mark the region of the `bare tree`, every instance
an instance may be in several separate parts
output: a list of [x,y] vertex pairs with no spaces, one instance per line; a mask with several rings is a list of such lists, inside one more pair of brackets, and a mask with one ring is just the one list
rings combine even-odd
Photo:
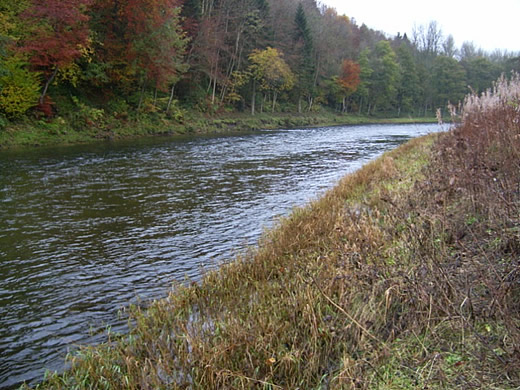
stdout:
[[414,26],[412,33],[412,42],[418,50],[432,56],[438,55],[440,52],[442,41],[443,34],[436,21],[431,21],[426,28],[422,25],[418,27]]
[[444,41],[442,44],[442,54],[448,57],[453,58],[458,54],[458,51],[455,46],[455,42],[453,36],[450,34]]

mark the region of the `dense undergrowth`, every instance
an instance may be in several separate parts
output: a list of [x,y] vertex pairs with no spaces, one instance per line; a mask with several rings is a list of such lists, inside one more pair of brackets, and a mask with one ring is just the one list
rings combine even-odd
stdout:
[[404,117],[391,119],[339,113],[325,109],[321,111],[301,114],[295,113],[258,113],[254,116],[247,113],[226,113],[205,116],[199,112],[185,111],[178,118],[156,112],[123,116],[117,114],[108,114],[101,110],[89,109],[75,116],[37,120],[28,118],[15,122],[4,128],[0,127],[0,150],[15,147],[28,147],[52,145],[88,143],[103,140],[114,140],[148,136],[170,136],[192,134],[203,134],[252,131],[260,129],[274,129],[355,124],[396,122],[401,123],[431,122],[435,118],[410,118]]
[[131,334],[112,338],[108,344],[83,349],[71,359],[73,368],[62,375],[51,375],[37,388],[164,389],[186,388],[195,389],[253,388],[276,389],[472,389],[511,389],[520,387],[520,81],[517,76],[512,82],[499,81],[494,94],[467,98],[460,125],[446,133],[415,139],[343,179],[334,189],[307,207],[297,209],[274,229],[265,233],[258,247],[214,272],[209,272],[200,284],[178,285],[166,299],[152,303],[147,309],[131,308]]

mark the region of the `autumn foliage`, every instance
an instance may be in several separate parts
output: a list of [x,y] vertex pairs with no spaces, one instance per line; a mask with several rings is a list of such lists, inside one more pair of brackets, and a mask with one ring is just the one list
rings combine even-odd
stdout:
[[[415,31],[412,38],[400,35],[390,38],[364,25],[358,26],[353,15],[345,16],[315,0],[2,0],[0,4],[0,76],[16,69],[17,74],[32,73],[25,84],[23,104],[18,105],[17,112],[36,107],[47,113],[71,116],[85,104],[95,109],[109,104],[117,114],[133,109],[169,113],[173,104],[207,112],[255,110],[255,98],[260,97],[275,110],[299,112],[318,110],[325,105],[338,111],[390,115],[405,113],[414,116],[433,115],[437,108],[462,100],[469,84],[478,93],[483,93],[500,74],[520,70],[519,53],[496,53],[488,55],[467,43],[458,51],[449,36],[445,40],[435,23]],[[18,99],[12,95],[17,88],[12,73],[0,80],[0,93],[13,104]],[[282,70],[278,58],[269,64],[271,70],[254,62],[261,55],[274,54],[274,49],[287,68]],[[39,90],[39,103],[26,100]],[[270,77],[279,72],[292,75],[292,83],[288,77]],[[257,75],[260,66],[266,69],[265,77]],[[1,109],[1,115],[12,117],[8,111]],[[250,73],[256,66],[256,74],[252,78]]]
[[71,64],[82,55],[82,48],[86,45],[89,35],[89,28],[87,23],[89,18],[86,12],[89,0],[34,0],[31,5],[21,16],[28,26],[32,26],[19,48],[20,53],[27,54],[33,69],[43,73],[46,77],[46,82],[39,102],[42,104],[49,85],[57,74],[58,70]]
[[357,88],[360,83],[360,75],[361,69],[359,64],[353,60],[345,59],[342,64],[341,69],[340,75],[338,79],[339,84],[345,91],[348,94],[355,92]]
[[81,56],[81,47],[85,45],[89,34],[88,23],[89,18],[85,12],[90,0],[34,0],[32,6],[21,16],[26,20],[28,25],[34,26],[20,48],[20,52],[28,53],[31,64],[37,69],[46,73],[52,73],[55,68],[66,66]]
[[252,64],[249,68],[254,80],[259,82],[261,90],[272,93],[272,111],[276,110],[275,109],[277,94],[285,90],[290,90],[294,84],[294,76],[291,70],[282,57],[281,53],[275,48],[269,47],[262,51],[258,50],[254,50],[249,57]]
[[344,113],[347,109],[347,98],[355,92],[358,88],[361,82],[361,69],[360,64],[352,60],[344,59],[342,63],[340,74],[335,80],[339,87],[342,101],[342,110]]
[[145,0],[141,1],[131,0],[123,2],[115,0],[95,0],[92,9],[96,16],[95,25],[98,32],[98,39],[95,43],[99,59],[107,65],[109,78],[117,83],[133,83],[136,76],[143,82],[151,80],[156,87],[167,89],[169,81],[179,72],[186,42],[182,31],[179,17],[181,0]]
[[24,64],[19,62],[17,58],[12,58],[3,63],[5,70],[0,76],[0,109],[10,118],[16,118],[21,116],[30,108],[34,106],[38,98],[39,94],[38,75],[29,71],[23,67]]

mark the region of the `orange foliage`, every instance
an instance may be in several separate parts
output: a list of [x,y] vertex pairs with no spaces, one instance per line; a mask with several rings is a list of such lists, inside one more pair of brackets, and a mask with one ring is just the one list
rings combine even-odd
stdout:
[[349,94],[355,92],[357,88],[360,83],[360,65],[356,62],[348,59],[344,59],[342,64],[341,71],[337,83]]

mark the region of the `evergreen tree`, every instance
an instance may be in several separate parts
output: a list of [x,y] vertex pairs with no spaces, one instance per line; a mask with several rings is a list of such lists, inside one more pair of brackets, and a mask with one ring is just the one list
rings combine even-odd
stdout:
[[415,61],[410,46],[404,42],[397,48],[397,55],[399,64],[400,74],[401,74],[399,86],[397,92],[398,115],[401,111],[408,112],[412,112],[417,106],[420,93],[420,84]]
[[358,87],[354,96],[359,102],[359,112],[361,113],[364,107],[368,107],[368,111],[370,111],[370,107],[369,100],[370,96],[371,78],[373,71],[369,60],[370,50],[366,47],[359,55],[358,63],[360,67],[360,83]]
[[312,107],[313,99],[315,95],[315,67],[312,35],[307,23],[307,19],[301,2],[297,9],[294,22],[295,27],[294,38],[294,45],[295,49],[297,82],[298,102],[298,111],[302,112],[301,101],[303,97],[307,98],[309,111]]
[[442,109],[446,107],[448,103],[455,104],[463,99],[467,91],[465,80],[466,78],[466,74],[465,70],[459,62],[452,58],[444,56],[438,56],[435,60],[433,74],[435,97],[434,106]]
[[461,62],[462,66],[465,68],[467,77],[467,84],[474,92],[479,93],[483,92],[487,89],[492,87],[493,81],[497,80],[501,72],[499,68],[487,58],[480,56],[476,57],[470,58]]
[[378,110],[383,111],[387,111],[392,108],[396,101],[399,78],[399,69],[395,52],[392,49],[388,41],[381,41],[376,44],[372,61],[372,65],[373,71],[371,79],[371,94],[374,112]]

